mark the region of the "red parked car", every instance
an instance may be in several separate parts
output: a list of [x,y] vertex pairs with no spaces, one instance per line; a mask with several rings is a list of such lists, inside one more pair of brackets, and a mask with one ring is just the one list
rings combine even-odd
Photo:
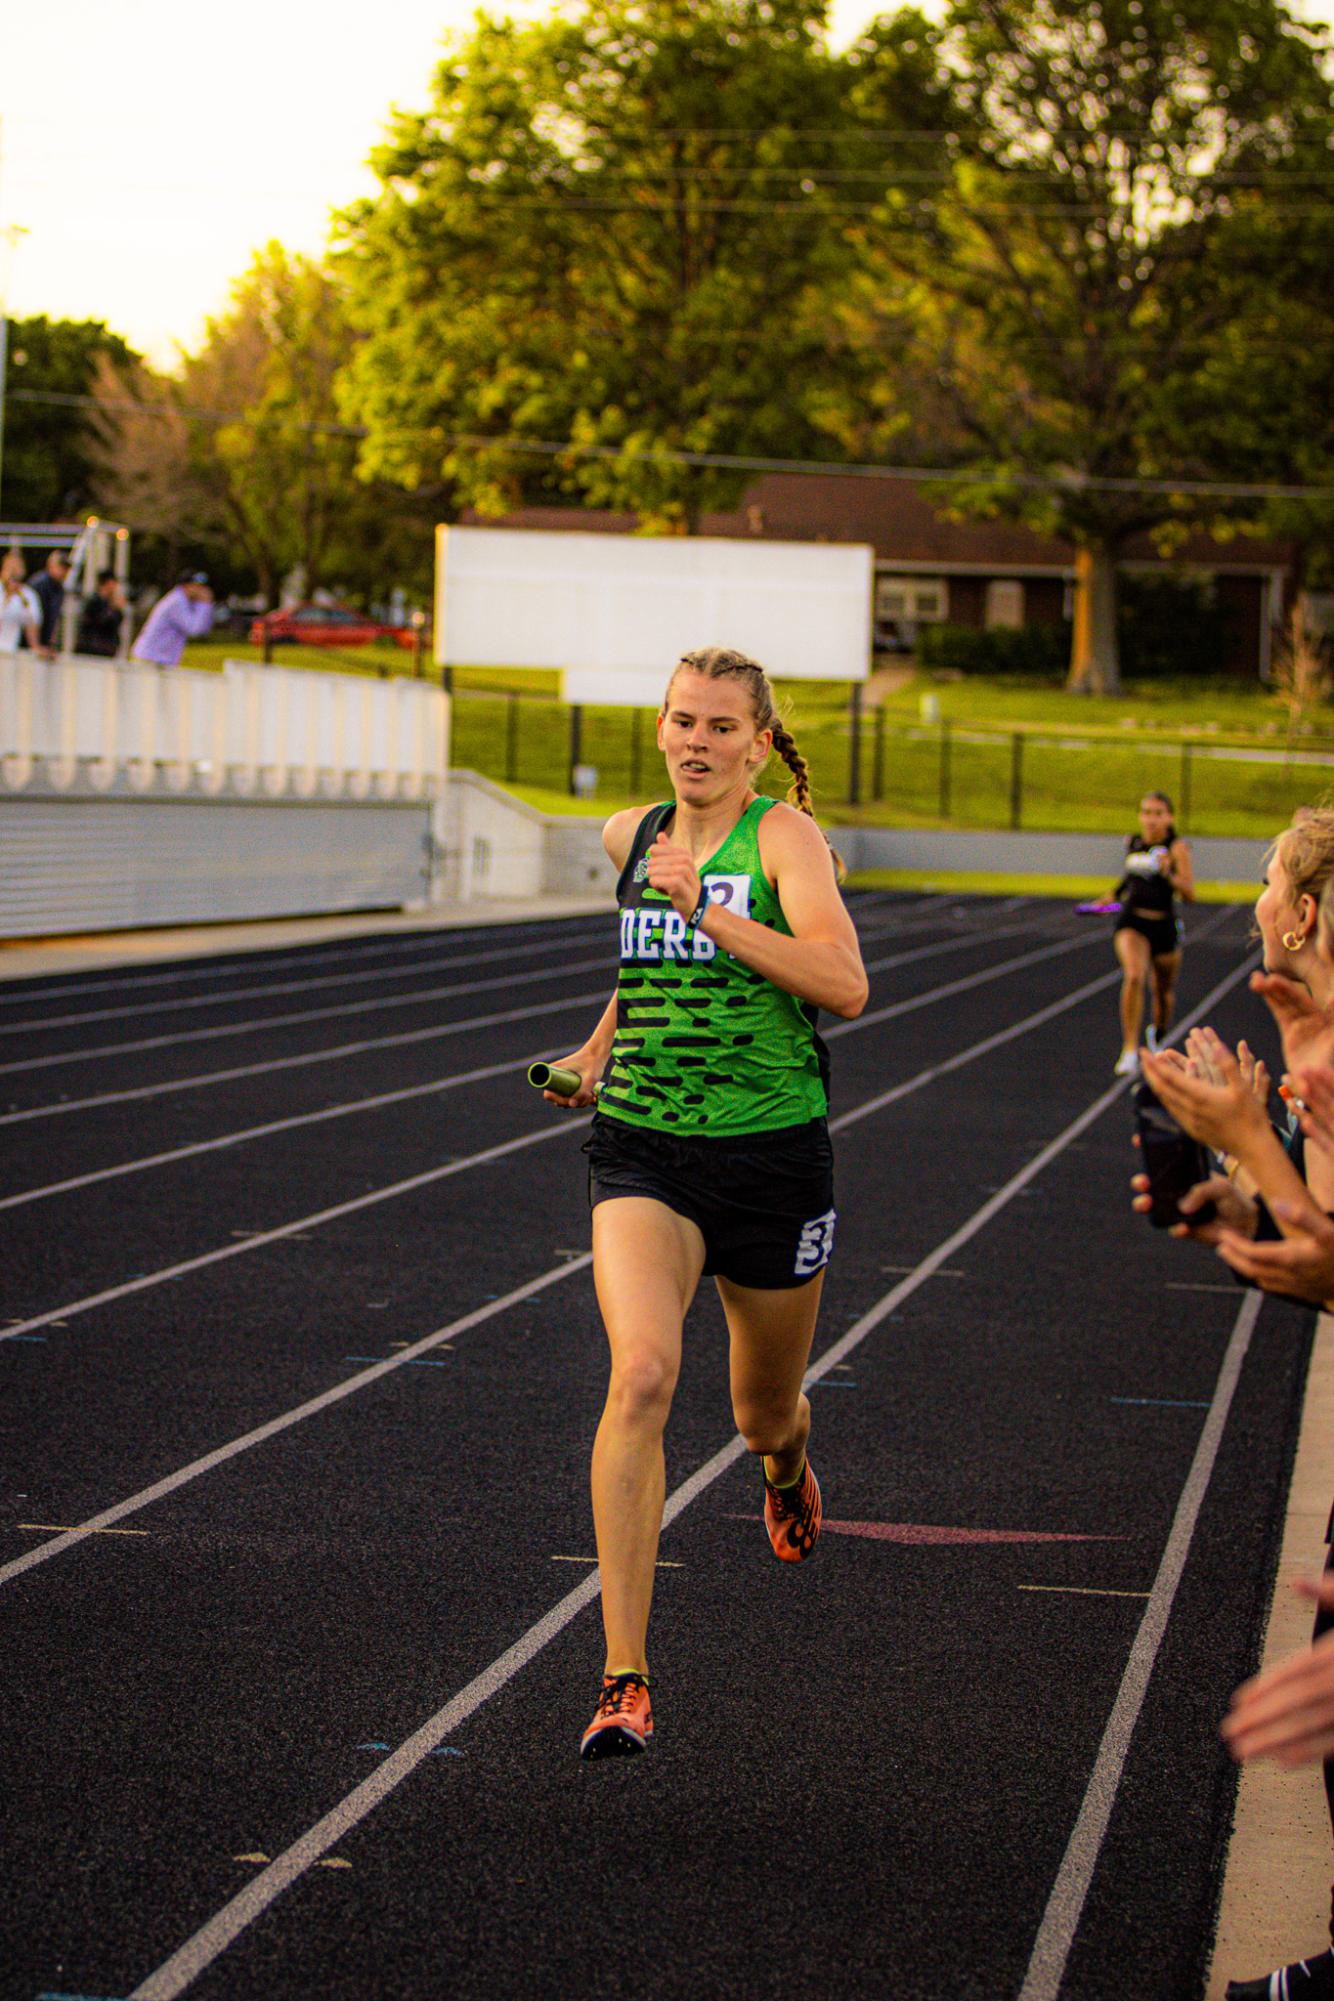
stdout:
[[251,644],[263,645],[267,636],[271,645],[297,643],[305,645],[350,647],[364,645],[381,638],[391,638],[401,646],[411,649],[416,641],[412,628],[383,623],[350,608],[335,605],[301,604],[270,612],[255,620],[250,629]]

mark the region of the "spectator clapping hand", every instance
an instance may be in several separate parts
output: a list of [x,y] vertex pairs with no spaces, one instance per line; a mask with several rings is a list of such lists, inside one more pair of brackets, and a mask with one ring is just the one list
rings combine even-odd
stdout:
[[1199,1052],[1183,1067],[1146,1053],[1142,1057],[1143,1073],[1157,1097],[1187,1133],[1218,1153],[1239,1155],[1259,1129],[1268,1129],[1265,1113],[1254,1092],[1239,1063],[1212,1029],[1198,1031]]
[[1308,1142],[1334,1157],[1334,1072],[1324,1067],[1316,1068],[1306,1067],[1284,1080],[1289,1088],[1287,1096],[1296,1101],[1301,1129]]
[[1251,976],[1250,988],[1265,1000],[1278,1026],[1282,1041],[1286,1069],[1290,1073],[1313,1064],[1324,1064],[1334,1060],[1334,1012],[1319,1003],[1305,984],[1277,973],[1257,972]]
[[[1240,1763],[1267,1756],[1283,1767],[1294,1767],[1334,1755],[1334,1633],[1325,1633],[1306,1648],[1237,1688],[1221,1732],[1234,1758]],[[1334,1577],[1326,1576],[1318,1582],[1301,1581],[1296,1589],[1324,1608],[1334,1608]]]
[[1217,1237],[1217,1253],[1240,1277],[1265,1290],[1321,1307],[1334,1299],[1334,1222],[1312,1204],[1278,1200],[1272,1204],[1272,1213],[1285,1234],[1280,1242],[1251,1242],[1231,1227],[1222,1230]]
[[[1259,1206],[1223,1174],[1210,1177],[1189,1190],[1176,1205],[1184,1218],[1188,1218],[1211,1201],[1215,1205],[1216,1215],[1205,1223],[1178,1222],[1169,1226],[1169,1235],[1179,1238],[1189,1238],[1208,1245],[1217,1245],[1224,1231],[1230,1230],[1246,1241],[1253,1237],[1259,1221]],[[1132,1207],[1136,1213],[1147,1215],[1152,1210],[1149,1176],[1137,1173],[1130,1182],[1133,1192]]]

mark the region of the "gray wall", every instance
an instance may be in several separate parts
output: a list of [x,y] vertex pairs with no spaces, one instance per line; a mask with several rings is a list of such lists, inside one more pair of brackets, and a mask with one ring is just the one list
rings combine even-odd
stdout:
[[160,796],[24,796],[0,797],[0,937],[48,935],[64,931],[102,931],[141,926],[396,907],[424,900],[429,888],[430,808],[422,803],[288,803]]

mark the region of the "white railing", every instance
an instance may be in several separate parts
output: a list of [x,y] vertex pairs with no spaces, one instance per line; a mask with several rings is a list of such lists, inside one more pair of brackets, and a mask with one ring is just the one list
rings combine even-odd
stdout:
[[28,653],[0,653],[0,793],[37,786],[58,791],[119,789],[280,799],[428,800],[439,796],[448,766],[448,701],[440,687],[404,676],[384,679],[227,661],[221,673],[65,655],[49,661]]

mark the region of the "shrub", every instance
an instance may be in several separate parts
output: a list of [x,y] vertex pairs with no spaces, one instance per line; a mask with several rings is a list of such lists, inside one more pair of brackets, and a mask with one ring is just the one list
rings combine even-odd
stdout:
[[919,637],[917,651],[918,663],[924,668],[988,676],[1013,674],[1046,679],[1062,679],[1068,664],[1070,643],[1069,628],[1066,624],[984,629],[944,624],[925,627]]

